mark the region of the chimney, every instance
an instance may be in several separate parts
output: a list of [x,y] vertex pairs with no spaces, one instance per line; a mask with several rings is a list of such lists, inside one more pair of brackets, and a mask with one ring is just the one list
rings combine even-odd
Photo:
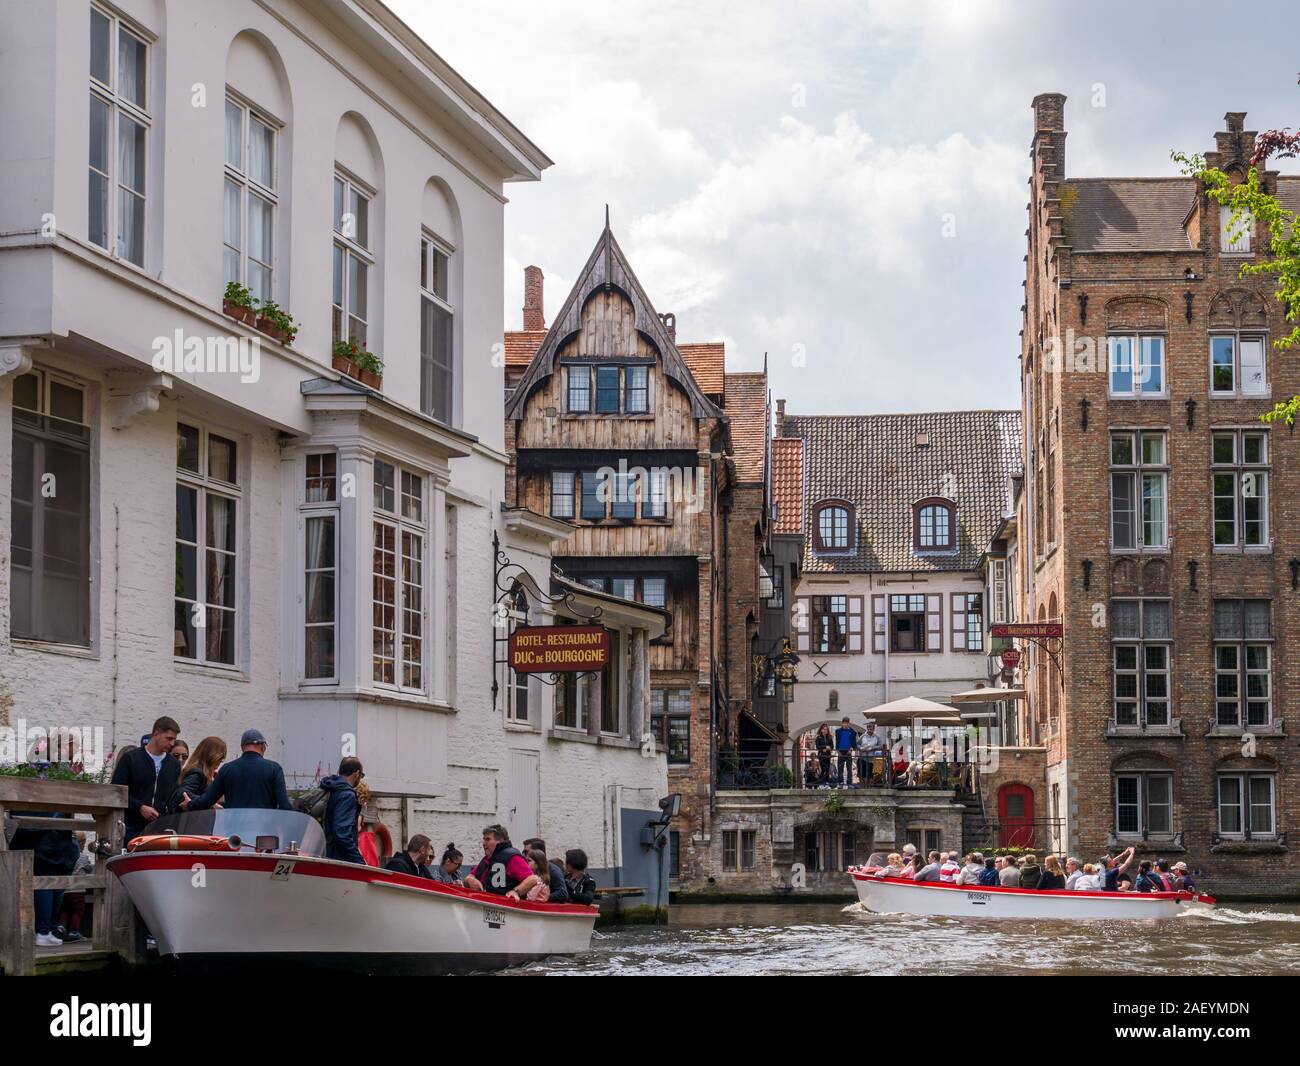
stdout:
[[775,431],[777,436],[781,436],[785,420],[785,399],[781,398],[776,398],[776,426]]
[[659,314],[660,319],[670,338],[675,345],[676,339],[676,324],[675,313],[669,312]]
[[545,328],[543,295],[544,291],[544,278],[542,270],[533,264],[524,268],[524,289],[523,330],[528,331],[539,331]]
[[[1034,154],[1042,158],[1045,180],[1059,183],[1064,181],[1066,176],[1065,157],[1065,140],[1066,136],[1064,119],[1065,95],[1058,93],[1043,93],[1034,98],[1032,104],[1035,122],[1035,132],[1033,142]],[[1054,196],[1055,192],[1049,192],[1048,196]]]

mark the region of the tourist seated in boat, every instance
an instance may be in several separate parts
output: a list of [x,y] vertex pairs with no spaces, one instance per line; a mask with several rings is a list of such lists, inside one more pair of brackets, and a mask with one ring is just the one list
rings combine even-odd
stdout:
[[1052,853],[1045,857],[1043,867],[1035,887],[1040,890],[1063,890],[1066,885],[1065,873],[1057,856]]
[[917,870],[913,880],[920,882],[940,882],[941,854],[937,851],[931,851],[928,856],[928,861]]
[[482,839],[484,856],[472,873],[465,877],[465,886],[471,890],[504,896],[512,894],[517,898],[527,893],[536,882],[537,878],[521,852],[512,846],[507,829],[499,824],[493,824],[483,830]]
[[1134,886],[1136,891],[1143,893],[1168,891],[1155,870],[1151,861],[1147,860],[1142,860],[1139,865],[1137,878]]
[[[549,902],[556,903],[569,903],[567,888],[564,871],[559,864],[548,858],[547,865],[549,876]],[[539,851],[545,856],[549,855],[545,841],[540,838],[530,838],[524,842],[524,850],[526,857],[530,851]]]
[[1019,887],[1026,889],[1033,889],[1037,887],[1043,871],[1034,853],[1030,852],[1022,857],[1019,869],[1020,874]]
[[1099,874],[1102,880],[1103,891],[1119,891],[1119,880],[1132,864],[1135,856],[1135,847],[1131,846],[1114,858],[1106,853],[1098,860]]
[[1180,891],[1195,892],[1196,888],[1194,880],[1190,874],[1188,866],[1185,862],[1180,861],[1172,865],[1175,888]]
[[321,788],[327,792],[327,802],[322,824],[327,843],[326,858],[364,865],[366,861],[359,848],[360,807],[355,789],[365,775],[360,760],[352,755],[341,760],[337,774],[327,776],[321,780]]
[[1093,864],[1089,863],[1083,865],[1080,875],[1071,887],[1078,891],[1102,891],[1102,882],[1098,872],[1098,867]]
[[981,852],[973,852],[965,857],[964,863],[956,877],[956,884],[973,885],[978,884],[984,870],[984,858]]
[[531,902],[537,902],[544,903],[550,901],[550,892],[551,876],[547,857],[544,852],[533,849],[525,852],[525,857],[534,876],[535,882],[525,895],[521,895],[518,890],[507,893],[508,898],[524,898]]
[[904,877],[904,859],[900,853],[890,853],[887,857],[886,862],[875,870],[873,876],[880,877]]
[[1001,868],[999,872],[999,887],[1020,887],[1020,873],[1015,856],[1001,856]]
[[997,867],[995,858],[989,857],[985,859],[984,867],[979,876],[978,884],[982,887],[997,887],[999,884],[999,873]]
[[955,853],[943,852],[940,859],[940,878],[941,883],[955,884],[962,867],[956,860]]
[[1068,890],[1073,890],[1075,884],[1084,873],[1079,862],[1075,857],[1067,857],[1064,867],[1066,880],[1065,887]]
[[219,803],[227,809],[244,809],[295,810],[288,797],[282,766],[264,757],[268,742],[259,729],[248,729],[241,736],[241,757],[221,767],[202,796],[181,804],[187,813],[210,809]]
[[385,869],[415,877],[432,878],[428,868],[433,856],[433,847],[429,837],[422,834],[415,834],[408,841],[405,850],[397,853],[390,858],[385,865]]
[[1177,891],[1176,880],[1172,872],[1169,860],[1161,858],[1156,860],[1155,865],[1156,873],[1163,884],[1165,891]]
[[442,883],[464,887],[464,876],[461,871],[463,856],[454,843],[449,843],[446,847],[438,865],[430,870],[430,875],[433,879]]
[[565,857],[566,888],[571,902],[579,904],[589,905],[593,903],[597,886],[594,880],[586,873],[588,861],[585,851],[579,848],[567,850]]

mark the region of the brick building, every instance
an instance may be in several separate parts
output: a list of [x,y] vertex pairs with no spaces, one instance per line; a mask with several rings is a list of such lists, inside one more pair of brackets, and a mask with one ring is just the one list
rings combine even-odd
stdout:
[[[1232,233],[1222,210],[1191,177],[1068,178],[1063,95],[1035,97],[1022,354],[1025,481],[1018,512],[1020,618],[1063,622],[1063,640],[1027,649],[1028,716],[1020,735],[1046,747],[1045,774],[1036,798],[1063,827],[1051,846],[1086,859],[1134,843],[1140,856],[1186,860],[1212,891],[1277,895],[1300,890],[1300,868],[1287,843],[1300,785],[1286,718],[1298,682],[1294,656],[1300,640],[1300,536],[1294,515],[1299,446],[1291,433],[1259,422],[1258,414],[1300,390],[1300,369],[1272,347],[1288,330],[1269,277],[1240,277],[1241,265],[1257,261],[1269,235],[1259,226]],[[1254,144],[1241,113],[1228,113],[1206,160],[1241,180]],[[1260,179],[1290,207],[1300,202],[1300,179],[1268,171]]]

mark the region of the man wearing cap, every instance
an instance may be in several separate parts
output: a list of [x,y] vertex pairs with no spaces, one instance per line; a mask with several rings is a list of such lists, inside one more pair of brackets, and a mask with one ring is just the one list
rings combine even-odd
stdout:
[[876,720],[869,717],[865,720],[865,730],[857,737],[859,782],[864,785],[873,779],[873,760],[884,756],[887,748],[885,738],[876,731]]
[[1194,880],[1190,874],[1188,866],[1185,862],[1180,861],[1172,865],[1172,870],[1175,889],[1180,891],[1195,892],[1196,888]]
[[182,805],[186,811],[207,810],[220,800],[226,809],[247,808],[293,810],[287,792],[283,770],[279,764],[264,757],[268,741],[258,729],[249,729],[243,733],[240,744],[242,753],[239,759],[229,762],[222,766],[203,795]]

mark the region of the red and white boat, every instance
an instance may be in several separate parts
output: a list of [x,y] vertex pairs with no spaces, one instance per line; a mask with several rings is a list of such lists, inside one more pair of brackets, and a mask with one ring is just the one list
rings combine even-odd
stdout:
[[852,874],[860,903],[871,912],[978,918],[1086,920],[1101,919],[1150,919],[1175,917],[1193,907],[1213,907],[1213,897],[1185,892],[1104,892],[1061,890],[1038,890],[1004,887],[980,887],[930,882],[915,882],[906,878],[882,877],[860,870],[852,870]]
[[164,956],[173,956],[182,967],[208,969],[219,965],[284,964],[387,974],[436,974],[502,968],[553,955],[571,955],[589,950],[597,907],[517,901],[389,871],[324,858],[325,842],[319,824],[307,814],[279,811],[221,810],[167,817],[150,826],[151,836],[172,829],[184,836],[154,845],[162,850],[137,850],[109,858],[106,865],[120,880]]

